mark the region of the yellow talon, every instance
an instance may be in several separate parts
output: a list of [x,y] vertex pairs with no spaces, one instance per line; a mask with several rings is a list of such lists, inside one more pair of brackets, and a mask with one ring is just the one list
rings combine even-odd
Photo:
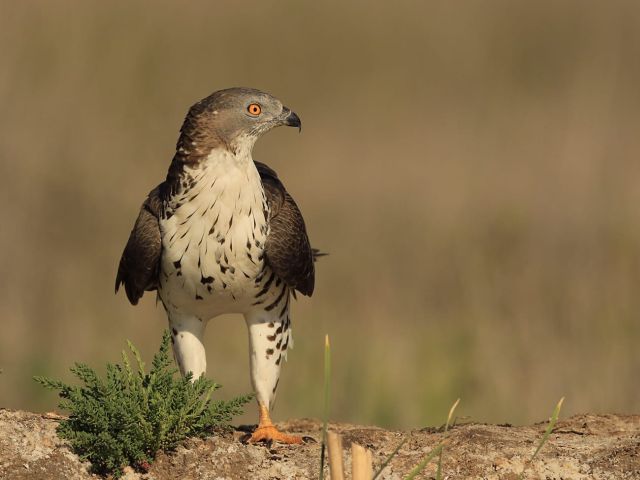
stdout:
[[303,437],[295,435],[291,435],[280,432],[273,424],[270,418],[268,409],[263,405],[259,403],[259,425],[250,437],[248,438],[247,443],[256,443],[263,442],[268,443],[277,442],[287,444],[302,444],[305,440]]

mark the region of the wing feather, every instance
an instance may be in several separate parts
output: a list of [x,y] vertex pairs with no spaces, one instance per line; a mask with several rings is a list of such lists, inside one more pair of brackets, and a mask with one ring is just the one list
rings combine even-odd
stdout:
[[136,305],[145,292],[157,289],[158,283],[159,265],[162,248],[159,221],[162,203],[159,194],[160,186],[152,190],[143,204],[124,250],[120,261],[115,283],[115,292],[119,290],[120,285],[124,285],[126,294],[131,304]]
[[265,244],[265,257],[267,262],[276,274],[290,287],[307,296],[312,296],[315,282],[314,259],[314,252],[310,245],[303,217],[293,198],[289,195],[274,170],[260,162],[254,162],[260,174],[270,212],[269,217],[270,231]]

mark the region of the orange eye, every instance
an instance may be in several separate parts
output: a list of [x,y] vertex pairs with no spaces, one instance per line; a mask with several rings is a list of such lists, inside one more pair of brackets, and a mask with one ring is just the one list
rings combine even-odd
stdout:
[[261,107],[259,104],[253,103],[247,107],[247,111],[252,115],[256,116],[260,114],[261,112]]

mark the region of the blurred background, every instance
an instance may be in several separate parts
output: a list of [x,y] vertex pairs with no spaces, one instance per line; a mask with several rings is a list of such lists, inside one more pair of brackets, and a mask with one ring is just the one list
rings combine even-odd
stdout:
[[[275,419],[321,416],[324,334],[331,336],[333,355],[332,419],[394,427],[441,425],[453,400],[463,398],[458,413],[476,421],[523,423],[546,419],[560,396],[567,396],[564,412],[640,412],[640,4],[632,1],[432,1],[404,2],[264,0],[259,2],[211,1],[0,1],[0,253],[0,407],[52,411],[58,399],[30,380],[36,374],[71,380],[68,367],[77,360],[99,367],[118,360],[128,338],[150,359],[166,326],[165,313],[150,293],[134,308],[112,289],[120,255],[145,194],[164,178],[187,107],[215,90],[236,85],[257,87],[275,95],[299,114],[305,126],[301,135],[290,129],[275,130],[258,143],[253,156],[276,169],[304,212],[313,245],[331,253],[318,264],[314,298],[300,298],[293,310],[295,344],[280,383]],[[250,391],[246,328],[240,316],[220,317],[207,334],[208,375],[224,385],[220,395],[226,398]],[[255,421],[253,405],[242,420]]]

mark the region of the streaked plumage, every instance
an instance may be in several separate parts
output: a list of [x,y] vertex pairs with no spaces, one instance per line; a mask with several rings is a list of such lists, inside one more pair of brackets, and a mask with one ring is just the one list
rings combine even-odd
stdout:
[[224,313],[243,313],[249,327],[251,375],[261,412],[260,428],[254,433],[253,440],[277,440],[294,443],[301,439],[277,433],[269,421],[268,410],[274,399],[281,365],[291,341],[290,298],[295,291],[310,296],[314,289],[314,251],[310,245],[301,213],[275,172],[264,164],[253,161],[251,154],[253,145],[259,136],[278,125],[301,126],[298,117],[273,97],[257,90],[236,88],[217,92],[192,106],[182,127],[175,154],[165,181],[150,192],[142,206],[122,256],[116,279],[116,290],[123,284],[129,301],[135,305],[146,291],[156,290],[169,318],[175,357],[182,373],[193,372],[196,377],[205,372],[206,362],[202,340],[208,319]]

